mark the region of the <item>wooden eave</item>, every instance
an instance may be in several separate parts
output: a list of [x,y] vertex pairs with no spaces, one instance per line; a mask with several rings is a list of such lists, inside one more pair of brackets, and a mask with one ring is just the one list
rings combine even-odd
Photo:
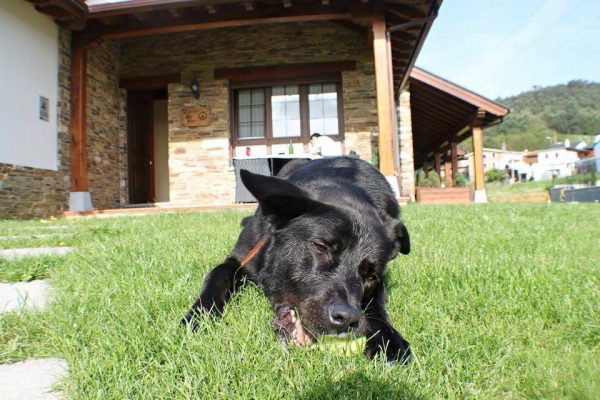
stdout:
[[388,28],[407,26],[390,32],[394,86],[396,91],[408,81],[411,70],[441,4],[442,0],[258,0],[251,1],[233,0],[132,0],[118,3],[88,4],[81,0],[25,0],[35,4],[36,9],[55,18],[57,23],[68,29],[78,32],[89,41],[110,40],[172,32],[277,23],[288,23],[308,21],[331,21],[363,34],[366,41],[370,36],[370,23],[375,19],[384,19]]
[[425,162],[433,160],[435,151],[443,154],[449,149],[452,142],[459,142],[467,138],[471,134],[470,126],[487,127],[498,123],[510,112],[508,108],[471,91],[419,68],[414,67],[410,75],[410,86],[413,139],[415,166],[419,167]]
[[411,79],[425,83],[433,88],[437,89],[459,99],[472,106],[483,109],[487,112],[501,117],[506,115],[510,112],[509,108],[486,98],[465,88],[431,73],[417,67],[416,67],[411,70],[410,77]]

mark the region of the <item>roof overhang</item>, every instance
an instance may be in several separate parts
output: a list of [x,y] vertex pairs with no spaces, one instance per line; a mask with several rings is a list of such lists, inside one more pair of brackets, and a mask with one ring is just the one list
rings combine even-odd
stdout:
[[256,0],[252,1],[230,0],[134,0],[115,2],[106,2],[75,0],[27,0],[35,5],[37,10],[53,17],[58,24],[85,37],[87,41],[110,40],[172,32],[265,24],[313,21],[332,21],[346,28],[361,32],[367,38],[371,37],[371,21],[385,19],[390,37],[393,73],[396,91],[408,81],[410,72],[443,0]]
[[510,109],[502,105],[454,83],[419,68],[415,67],[410,74],[411,115],[412,121],[415,166],[419,167],[424,163],[432,160],[436,152],[445,154],[451,143],[461,142],[471,135],[471,127],[478,126],[484,128],[500,123],[504,117],[509,113]]

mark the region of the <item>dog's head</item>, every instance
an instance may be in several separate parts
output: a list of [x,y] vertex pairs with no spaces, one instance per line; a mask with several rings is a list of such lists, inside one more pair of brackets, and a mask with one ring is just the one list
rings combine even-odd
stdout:
[[271,227],[270,240],[266,241],[258,282],[272,302],[278,317],[276,321],[277,325],[284,328],[298,344],[310,344],[315,337],[322,335],[337,335],[352,332],[358,335],[364,335],[366,326],[361,307],[383,283],[387,263],[399,253],[408,254],[411,246],[407,230],[398,220],[382,215],[367,201],[347,201],[347,197],[352,198],[352,193],[345,193],[343,202],[338,189],[326,190],[316,188],[309,192],[287,180],[253,174],[243,170],[241,176],[243,183],[258,200],[263,215]]

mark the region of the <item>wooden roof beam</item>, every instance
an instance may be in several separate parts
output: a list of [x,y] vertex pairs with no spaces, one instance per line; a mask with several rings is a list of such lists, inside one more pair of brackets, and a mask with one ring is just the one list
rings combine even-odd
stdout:
[[80,18],[84,17],[87,12],[87,8],[84,3],[80,1],[72,0],[44,0],[40,1],[33,1],[35,5],[34,8],[38,11],[43,13],[47,13],[47,7],[57,8],[62,10],[67,13],[72,17]]
[[398,31],[391,34],[392,37],[395,37],[403,42],[411,42],[415,41],[418,37],[418,32],[410,32]]
[[463,137],[465,133],[469,133],[472,127],[482,127],[485,117],[486,111],[482,109],[477,109],[473,114],[469,116],[464,120],[459,123],[445,134],[441,143],[432,151],[429,153],[431,154],[435,151],[446,151],[449,147],[451,142],[457,140],[455,139],[459,137]]
[[387,4],[387,12],[408,21],[415,18],[424,17],[426,13],[419,10],[418,9],[408,5],[395,5]]
[[428,21],[424,23],[421,27],[413,54],[409,61],[408,65],[404,73],[399,76],[399,82],[398,89],[405,87],[409,79],[410,73],[413,68],[417,58],[419,54],[430,29],[433,23],[433,18],[429,18],[438,14],[438,10],[441,5],[442,0],[434,0],[429,3],[428,9],[423,17],[428,18]]
[[391,35],[391,38],[393,49],[404,51],[412,51],[413,47],[410,42],[407,41],[393,35]]
[[100,20],[104,25],[111,26],[115,25],[121,22],[122,18],[121,16],[108,16],[110,17],[106,17],[100,18]]
[[146,21],[150,18],[150,14],[148,13],[134,13],[133,16],[134,19],[141,22]]
[[174,18],[178,18],[182,16],[183,15],[181,10],[176,8],[172,8],[174,9],[169,9],[169,14]]
[[[86,18],[90,19],[113,15],[119,15],[130,14],[134,12],[151,12],[163,10],[178,9],[194,7],[205,7],[208,5],[213,5],[218,6],[228,4],[240,4],[241,0],[174,0],[170,1],[158,0],[131,0],[122,2],[91,5],[87,7],[89,12],[87,13]],[[78,0],[69,0],[72,1],[80,1]]]
[[177,19],[170,18],[168,14],[154,14],[154,17],[146,21],[134,21],[126,26],[107,27],[100,24],[89,24],[85,31],[89,35],[101,37],[105,40],[109,40],[163,33],[242,26],[311,21],[331,21],[350,20],[358,14],[363,15],[372,15],[372,11],[368,6],[348,8],[344,5],[334,6],[333,4],[325,9],[309,4],[299,3],[288,10],[283,10],[279,7],[266,7],[249,11],[241,9],[233,10],[218,15],[210,14],[185,15]]

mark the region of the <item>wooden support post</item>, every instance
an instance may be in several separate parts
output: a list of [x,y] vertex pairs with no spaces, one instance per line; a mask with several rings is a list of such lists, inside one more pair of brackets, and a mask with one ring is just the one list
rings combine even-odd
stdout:
[[481,126],[474,126],[471,128],[472,134],[473,147],[474,177],[474,184],[475,188],[474,197],[474,202],[487,202],[487,196],[485,190],[483,163],[483,132]]
[[87,167],[86,141],[86,103],[87,83],[86,79],[87,67],[87,50],[81,41],[73,37],[71,69],[71,120],[70,129],[71,151],[71,191],[76,192],[84,192],[88,191]]
[[69,207],[71,211],[88,211],[93,208],[89,191],[87,172],[86,129],[87,69],[87,50],[84,41],[79,37],[73,34],[71,54],[71,106],[70,129],[70,160],[71,174]]
[[441,175],[441,153],[439,152],[434,152],[434,167],[436,172],[440,177]]
[[451,163],[447,160],[444,164],[444,178],[445,186],[448,187],[453,187],[452,180]]
[[389,36],[387,32],[385,20],[376,20],[372,22],[373,42],[376,86],[377,107],[378,115],[378,136],[380,171],[387,177],[393,176],[394,172],[393,125],[393,120],[394,115],[392,93],[392,84],[390,76],[391,60],[389,49]]
[[456,186],[457,168],[458,155],[457,150],[457,143],[453,141],[453,142],[450,143],[451,157],[451,178],[452,186]]

